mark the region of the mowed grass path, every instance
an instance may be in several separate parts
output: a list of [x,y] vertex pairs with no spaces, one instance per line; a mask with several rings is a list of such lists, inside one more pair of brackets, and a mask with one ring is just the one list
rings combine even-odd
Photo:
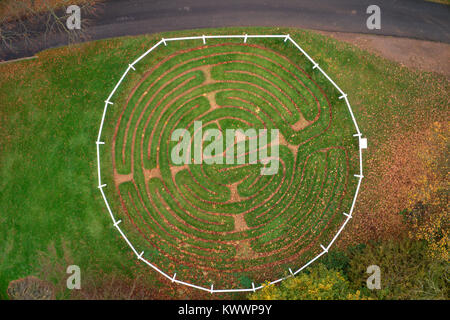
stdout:
[[[369,137],[369,147],[372,153],[367,153],[365,170],[370,170],[371,158],[379,156],[376,151],[399,131],[415,130],[428,122],[440,120],[443,112],[448,108],[448,82],[442,77],[426,73],[415,72],[345,44],[313,33],[290,29],[253,28],[188,31],[155,35],[106,40],[46,51],[38,55],[40,59],[0,65],[0,243],[0,297],[5,298],[8,281],[32,274],[41,274],[45,269],[55,283],[65,279],[65,265],[72,263],[79,265],[86,276],[95,277],[103,272],[131,275],[135,262],[123,241],[112,228],[106,210],[97,190],[95,142],[104,101],[128,64],[162,37],[210,33],[225,34],[247,33],[252,34],[266,33],[270,34],[289,33],[322,67],[348,95],[362,132]],[[156,277],[151,271],[147,277]]]

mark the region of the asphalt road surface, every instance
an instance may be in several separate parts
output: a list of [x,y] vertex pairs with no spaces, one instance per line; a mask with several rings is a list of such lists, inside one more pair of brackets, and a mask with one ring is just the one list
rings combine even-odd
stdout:
[[[90,22],[82,27],[90,40],[175,30],[224,27],[229,26],[269,26],[292,27],[330,31],[375,34],[404,37],[450,43],[450,6],[428,2],[423,0],[270,0],[187,0],[108,0],[98,6],[97,16],[87,17]],[[21,43],[16,43],[17,51],[4,55],[2,59],[11,59],[28,56],[43,49],[67,44],[67,37],[63,35],[53,35],[49,40],[37,39],[37,46],[30,48]],[[370,4],[377,4],[381,9],[381,30],[369,30],[366,26],[366,21],[369,16],[365,11]]]

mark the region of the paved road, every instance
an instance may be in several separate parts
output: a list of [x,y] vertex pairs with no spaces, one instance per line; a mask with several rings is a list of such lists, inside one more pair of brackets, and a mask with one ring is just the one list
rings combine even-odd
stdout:
[[[90,18],[91,24],[86,30],[91,40],[128,35],[134,35],[174,30],[213,27],[238,26],[276,26],[293,27],[332,31],[377,34],[405,37],[450,43],[450,6],[418,0],[266,0],[146,0],[109,0],[99,6],[99,16]],[[19,44],[19,52],[8,54],[8,59],[29,55],[41,49],[67,44],[67,39],[63,36],[55,36],[47,42],[40,41],[39,47],[29,50]],[[368,30],[366,26],[366,8],[371,4],[377,4],[381,9],[381,30]]]

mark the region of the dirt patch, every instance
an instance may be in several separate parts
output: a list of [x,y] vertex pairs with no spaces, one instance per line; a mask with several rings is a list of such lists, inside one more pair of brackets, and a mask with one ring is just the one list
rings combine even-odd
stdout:
[[240,241],[237,241],[235,246],[236,250],[236,259],[240,260],[244,260],[253,259],[259,257],[259,255],[255,252],[254,252],[252,248],[249,240],[244,240]]
[[295,159],[297,158],[298,146],[293,144],[288,143],[284,136],[281,134],[279,134],[279,141],[280,145],[284,145],[288,147],[291,151]]
[[133,173],[127,174],[119,174],[115,169],[114,172],[114,180],[117,186],[125,182],[131,181],[133,178]]
[[[243,200],[243,199],[239,194],[238,189],[237,191],[238,186],[241,182],[240,180],[239,182],[228,185],[228,187],[230,191],[230,201],[233,202],[239,202]],[[245,224],[245,221],[244,222]]]
[[161,172],[159,168],[155,168],[151,169],[143,169],[145,178],[145,181],[147,181],[151,179],[152,178],[157,178],[162,179],[162,177]]
[[205,84],[211,84],[217,82],[212,78],[211,71],[212,66],[210,65],[206,65],[198,68],[204,73],[205,77],[204,85]]
[[390,60],[397,62],[406,67],[423,71],[440,73],[450,79],[450,45],[445,43],[436,42],[394,37],[374,35],[370,35],[347,33],[315,31],[323,35],[329,36],[338,40],[346,42]]
[[308,126],[313,123],[307,120],[301,115],[300,119],[295,123],[292,125],[291,126],[292,129],[296,131],[298,131],[302,130]]
[[210,104],[210,110],[214,110],[219,108],[218,104],[217,103],[215,98],[216,92],[217,91],[213,91],[211,92],[210,92],[203,94],[208,100]]
[[177,173],[183,170],[188,170],[188,168],[189,168],[187,164],[180,166],[170,166],[171,173],[173,177],[175,177]]
[[241,232],[249,229],[244,217],[244,214],[233,215],[235,222],[234,220],[235,230]]

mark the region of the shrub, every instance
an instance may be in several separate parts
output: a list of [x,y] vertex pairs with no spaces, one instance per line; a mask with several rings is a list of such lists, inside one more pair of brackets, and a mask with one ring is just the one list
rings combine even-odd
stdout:
[[[360,289],[363,294],[373,298],[384,299],[448,299],[448,262],[435,260],[428,254],[428,247],[426,241],[416,241],[405,238],[399,242],[391,241],[368,245],[365,249],[351,256],[349,269],[347,274],[349,281],[354,289]],[[381,290],[369,290],[366,286],[366,280],[369,276],[366,272],[366,268],[371,265],[378,265],[381,270]]]
[[8,287],[7,291],[9,299],[14,300],[47,300],[54,299],[54,290],[50,284],[33,276],[29,276],[22,279],[11,281]]
[[327,267],[327,269],[339,271],[343,276],[347,277],[348,270],[350,266],[350,257],[364,250],[366,246],[365,244],[359,244],[357,245],[348,247],[344,250],[336,249],[331,251],[327,254],[322,257],[320,261]]
[[412,210],[408,212],[407,221],[410,225],[409,236],[411,239],[418,240],[423,240],[427,242],[428,246],[428,252],[431,257],[436,260],[448,261],[449,257],[448,250],[450,241],[449,234],[449,214],[447,209],[448,197],[447,192],[442,191],[435,193],[433,203],[425,206],[421,215],[416,214],[416,208],[422,204],[418,203]]
[[295,277],[290,278],[284,281],[279,285],[265,285],[261,290],[254,293],[248,297],[252,300],[334,300],[343,299],[358,300],[363,298],[359,290],[352,290],[349,283],[341,273],[335,270],[329,270],[322,264],[318,264],[310,268],[308,272],[304,272]]

